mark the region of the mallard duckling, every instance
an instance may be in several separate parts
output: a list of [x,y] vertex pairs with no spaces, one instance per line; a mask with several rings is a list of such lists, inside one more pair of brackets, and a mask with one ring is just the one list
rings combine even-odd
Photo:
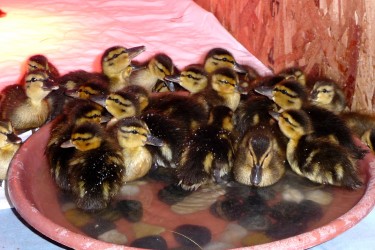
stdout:
[[48,72],[52,77],[56,78],[60,76],[60,74],[56,67],[48,60],[46,56],[39,54],[37,54],[29,57],[26,63],[27,65],[27,72],[30,72],[36,70],[43,70]]
[[233,145],[232,146],[233,141],[231,133],[233,129],[233,111],[229,108],[225,106],[216,106],[211,110],[208,124],[199,128],[188,137],[184,146],[176,175],[182,188],[186,190],[195,190],[204,184],[212,181],[220,183],[224,182],[224,179],[229,175],[232,168],[234,154]]
[[284,69],[277,74],[277,75],[282,77],[285,80],[293,80],[297,81],[302,84],[302,85],[307,86],[307,77],[303,70],[301,68],[295,67],[292,67]]
[[278,141],[270,126],[258,125],[250,128],[239,143],[239,144],[233,165],[233,171],[234,179],[238,182],[250,186],[263,187],[272,185],[279,181],[284,174],[286,169],[285,162],[285,151],[279,147]]
[[118,192],[120,188],[125,182],[125,177],[126,172],[122,155],[121,149],[115,140],[110,137],[100,124],[92,122],[86,122],[74,128],[69,141],[63,143],[60,147],[73,147],[76,149],[68,162],[68,177],[71,189],[75,199],[77,207],[86,211],[96,211],[106,208],[112,199]]
[[108,89],[105,82],[92,80],[85,83],[81,83],[77,88],[65,91],[65,95],[75,98],[83,99],[88,100],[92,97],[95,96],[104,96],[108,94]]
[[287,159],[293,171],[300,175],[305,177],[314,182],[324,184],[328,184],[354,189],[361,187],[362,183],[358,175],[354,159],[350,155],[346,149],[338,144],[324,138],[314,136],[313,131],[313,124],[308,114],[302,110],[290,109],[279,114],[274,111],[273,115],[278,121],[279,126],[281,130],[289,139],[287,147]]
[[208,75],[207,73],[202,66],[195,64],[187,66],[183,69],[179,75],[176,75],[166,76],[165,79],[168,83],[168,81],[175,83],[177,83],[183,88],[192,94],[194,94],[203,91],[208,85]]
[[134,70],[138,70],[144,67],[138,67],[132,63],[131,65],[131,60],[146,50],[146,46],[139,46],[130,48],[126,48],[122,46],[114,46],[105,50],[101,58],[102,72],[108,79],[109,84],[108,89],[111,93],[119,90],[129,85],[130,76]]
[[246,69],[244,69],[241,65],[237,63],[233,55],[227,50],[223,48],[214,48],[207,52],[207,53],[204,60],[204,70],[209,73],[211,73],[216,70],[220,68],[230,68],[234,70],[239,73],[247,73]]
[[22,141],[20,138],[15,135],[11,124],[9,121],[4,121],[0,120],[0,183],[7,178],[6,177],[6,176],[9,165],[14,155],[20,146],[20,145]]
[[310,94],[309,99],[311,103],[315,105],[329,110],[334,113],[339,114],[347,107],[347,103],[345,95],[343,90],[338,84],[331,80],[320,80],[316,81]]
[[120,120],[112,127],[111,132],[117,140],[122,149],[122,156],[126,170],[124,174],[124,179],[126,182],[133,181],[139,179],[143,177],[148,173],[151,168],[153,162],[152,155],[150,151],[145,145],[162,146],[163,142],[159,139],[153,136],[147,126],[146,123],[139,119],[134,117],[129,118],[125,118]]
[[47,72],[40,70],[36,70],[26,74],[25,81],[22,85],[19,84],[7,86],[2,92],[3,97],[0,104],[1,114],[1,119],[10,121],[13,127],[16,131],[29,130],[37,128],[43,125],[47,120],[51,111],[50,105],[46,99],[46,96],[52,91],[58,88],[58,86],[54,84],[54,80],[49,76]]
[[206,104],[208,110],[215,106],[223,105],[228,107],[235,111],[240,103],[241,95],[238,84],[239,84],[239,79],[237,73],[233,70],[229,68],[220,68],[211,73],[209,77],[209,86],[205,90],[193,95],[193,97],[201,102]]
[[148,91],[151,92],[153,87],[154,87],[158,80],[163,81],[165,77],[169,75],[174,75],[175,67],[171,58],[165,54],[161,53],[157,54],[153,57],[145,64],[147,66],[143,69],[137,70],[130,75],[130,83],[135,85],[139,85],[143,87]]
[[69,140],[74,128],[86,122],[92,122],[101,123],[104,112],[104,108],[90,101],[77,99],[67,104],[62,114],[52,121],[51,129],[45,152],[51,171],[51,175],[61,190],[71,190],[68,174],[68,161],[76,150],[73,148],[61,148],[61,144]]
[[310,105],[307,98],[307,92],[305,86],[294,80],[285,80],[272,87],[261,86],[255,90],[259,93],[265,95],[274,101],[282,110],[295,109],[303,109],[309,116],[313,126],[314,133],[319,137],[327,137],[347,148],[351,155],[357,159],[362,159],[367,152],[356,145],[352,136],[353,135],[343,119],[329,110],[314,105]]
[[149,92],[144,88],[138,85],[129,85],[122,89],[125,92],[134,94],[137,97],[138,101],[141,111],[145,110],[146,108],[149,104]]

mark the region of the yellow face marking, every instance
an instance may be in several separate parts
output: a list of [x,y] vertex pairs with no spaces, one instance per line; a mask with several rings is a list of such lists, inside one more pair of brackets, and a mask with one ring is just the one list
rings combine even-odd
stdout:
[[225,54],[223,55],[214,55],[206,60],[204,67],[206,71],[206,72],[210,73],[216,70],[216,69],[225,67],[227,68],[231,68],[233,69],[235,65],[235,60],[232,56]]
[[229,78],[229,77],[219,74],[214,74],[212,77],[212,88],[217,91],[223,93],[233,93],[236,91],[236,87],[238,84],[238,79]]
[[294,120],[291,115],[290,115],[286,112],[282,112],[284,113],[281,113],[278,124],[279,124],[280,129],[283,133],[286,136],[291,139],[298,139],[298,138],[306,133],[301,125]]
[[225,130],[232,131],[234,126],[233,125],[232,118],[230,117],[225,117],[223,121],[223,126],[222,126]]
[[125,99],[119,95],[114,94],[110,94],[107,98],[105,104],[106,102],[106,108],[108,112],[112,114],[115,118],[120,119],[128,117],[131,117],[136,115],[136,109],[133,103],[129,100]]
[[300,98],[298,97],[297,93],[294,92],[284,86],[276,85],[272,92],[273,94],[273,101],[279,106],[283,109],[300,109],[302,106],[302,102]]
[[190,71],[186,71],[188,72],[182,72],[180,76],[180,82],[179,84],[187,90],[192,93],[197,93],[201,91],[206,88],[208,83],[208,79],[207,76]]
[[130,147],[140,147],[145,145],[147,140],[147,136],[150,132],[146,129],[141,127],[134,127],[130,126],[128,127],[120,127],[117,135],[118,141],[121,147],[125,148]]
[[82,86],[77,90],[78,94],[78,97],[81,99],[89,99],[91,96],[99,94],[99,91],[95,90],[88,86]]
[[204,170],[206,173],[210,173],[211,172],[212,164],[214,157],[212,153],[208,153],[205,158],[203,162]]
[[150,61],[149,66],[149,68],[153,75],[155,75],[159,80],[163,80],[165,76],[172,75],[173,73],[173,67],[172,70],[167,69],[164,65],[160,63],[154,58]]
[[82,151],[86,151],[91,150],[97,148],[101,145],[101,138],[98,137],[90,133],[82,133],[84,134],[78,133],[76,133],[71,136],[71,141],[74,146],[79,150]]
[[316,91],[316,97],[313,101],[318,104],[324,104],[322,105],[330,104],[332,101],[334,97],[334,91],[333,86],[321,86],[316,89],[312,92]]
[[125,49],[126,48],[119,48],[109,52],[107,56],[104,58],[102,68],[103,66],[103,73],[108,76],[111,77],[120,74],[125,71],[127,72],[124,74],[128,74],[129,68],[131,61],[128,54]]

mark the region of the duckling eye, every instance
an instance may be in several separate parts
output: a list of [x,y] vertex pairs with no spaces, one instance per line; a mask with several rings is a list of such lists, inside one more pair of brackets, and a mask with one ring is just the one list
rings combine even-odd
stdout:
[[323,89],[322,92],[324,93],[328,93],[329,91],[327,89]]
[[219,80],[220,83],[224,84],[228,84],[230,83],[226,80]]
[[133,131],[130,131],[130,133],[135,134],[139,133],[135,130],[131,130]]
[[31,79],[26,82],[36,82],[38,79],[34,77],[31,78]]
[[29,64],[28,66],[33,69],[37,69],[37,66]]

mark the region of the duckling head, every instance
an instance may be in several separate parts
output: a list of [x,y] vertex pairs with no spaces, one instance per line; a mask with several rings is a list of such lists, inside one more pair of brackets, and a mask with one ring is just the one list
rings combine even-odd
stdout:
[[325,108],[335,113],[339,113],[345,109],[346,105],[346,98],[344,93],[340,86],[336,83],[330,80],[318,80],[314,85],[309,98],[312,104]]
[[27,74],[25,78],[25,83],[26,95],[33,100],[39,101],[45,98],[50,92],[59,88],[59,86],[55,84],[55,81],[46,71],[42,70],[35,70],[28,73]]
[[86,122],[101,123],[103,118],[104,108],[101,106],[93,102],[86,102],[86,101],[81,104],[77,105],[71,110],[69,110],[69,111],[71,115],[69,118],[74,122],[74,124],[78,125],[82,124]]
[[313,132],[313,128],[309,117],[305,111],[301,110],[294,109],[290,109],[279,113],[271,111],[270,113],[274,118],[278,120],[278,124],[280,129],[284,135],[290,139],[297,140],[302,136]]
[[174,69],[175,67],[172,60],[168,55],[162,53],[158,53],[160,54],[156,54],[149,62],[147,66],[151,74],[160,80],[164,80],[165,77],[169,75],[173,75],[174,73]]
[[212,48],[207,54],[204,60],[204,68],[206,72],[210,73],[220,68],[230,68],[234,70],[239,73],[247,73],[246,69],[245,69],[240,65],[237,63],[233,55],[227,50],[223,48]]
[[297,81],[303,85],[306,86],[307,81],[306,76],[306,75],[303,70],[297,67],[293,67],[285,69],[278,73],[278,75],[283,77],[286,80],[292,80]]
[[285,80],[278,83],[274,87],[266,86],[260,86],[255,88],[255,91],[258,93],[266,96],[275,102],[280,108],[285,109],[299,109],[306,104],[307,100],[307,92],[305,87],[297,81],[291,80]]
[[169,81],[176,83],[177,83],[192,94],[200,92],[206,88],[208,84],[208,75],[204,69],[201,66],[197,65],[189,65],[178,75],[166,76],[164,80]]
[[237,73],[233,70],[229,68],[220,68],[211,73],[210,78],[210,82],[212,89],[219,93],[231,94],[232,93],[239,92],[239,79]]
[[140,106],[141,111],[145,109],[149,104],[149,93],[144,87],[137,85],[130,85],[123,88],[122,91],[129,93],[131,93],[135,95],[137,99]]
[[151,145],[158,146],[162,146],[163,142],[159,139],[153,136],[150,131],[146,123],[139,119],[134,117],[125,118],[118,121],[115,126],[116,136],[119,143],[122,148],[141,147],[145,146],[146,144]]
[[36,70],[43,70],[47,71],[49,70],[48,59],[43,55],[37,54],[39,55],[34,55],[28,58],[27,65],[27,70],[28,72]]
[[93,122],[86,122],[77,126],[72,132],[70,140],[65,142],[60,145],[63,148],[75,147],[78,151],[87,151],[99,148],[100,147],[105,136],[103,129],[101,125]]
[[102,66],[102,70],[105,75],[111,78],[111,77],[123,74],[124,78],[128,77],[133,69],[130,61],[141,53],[145,51],[145,46],[139,46],[130,48],[126,48],[122,46],[114,46],[109,48],[103,53],[101,61]]
[[107,89],[105,85],[102,81],[94,81],[92,80],[88,82],[81,85],[77,88],[69,90],[66,90],[65,93],[66,95],[71,97],[76,98],[87,100],[91,99],[94,96],[102,96],[107,94]]
[[16,136],[13,130],[13,128],[10,122],[8,121],[6,121],[0,120],[0,148],[6,147],[7,145],[14,144],[19,144],[23,141],[17,136]]
[[234,113],[229,107],[220,105],[212,108],[209,115],[208,124],[211,125],[217,126],[226,130],[231,131],[232,131],[234,126],[233,121],[233,117]]
[[108,95],[105,101],[105,107],[109,113],[115,117],[117,119],[121,119],[123,118],[136,116],[140,115],[141,111],[139,100],[136,95],[132,93],[123,91],[118,91]]

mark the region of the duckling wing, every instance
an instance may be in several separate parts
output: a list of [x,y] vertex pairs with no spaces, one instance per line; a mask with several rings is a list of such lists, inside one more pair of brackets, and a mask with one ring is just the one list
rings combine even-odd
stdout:
[[27,98],[26,94],[22,85],[18,84],[14,84],[16,85],[10,85],[3,89],[1,93],[2,95],[0,106],[0,110],[1,118],[7,120],[12,114],[18,106],[24,102]]

